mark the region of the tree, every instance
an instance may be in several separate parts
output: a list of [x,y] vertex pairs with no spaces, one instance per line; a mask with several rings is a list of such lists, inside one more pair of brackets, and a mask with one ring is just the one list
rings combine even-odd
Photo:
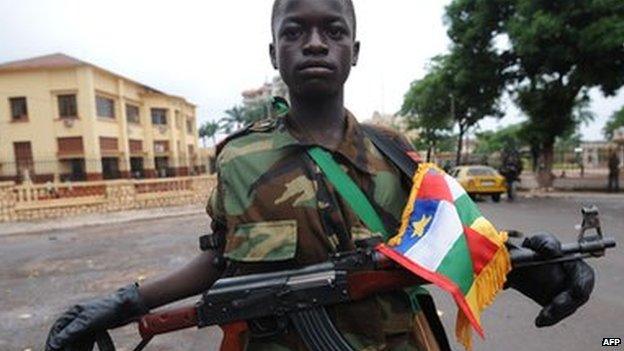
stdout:
[[620,129],[618,128],[624,127],[624,106],[619,111],[615,112],[611,115],[609,119],[606,123],[603,129],[603,134],[607,140],[612,140],[614,135],[615,130]]
[[418,129],[420,132],[419,139],[415,145],[417,147],[427,147],[427,161],[431,160],[431,154],[435,148],[439,140],[451,133],[453,124],[448,107],[448,93],[444,84],[443,84],[441,72],[434,70],[421,79],[414,81],[405,95],[403,104],[400,113],[406,116],[408,128],[413,129]]
[[270,101],[261,101],[249,104],[244,107],[244,112],[245,124],[253,123],[260,120],[265,119],[270,117]]
[[245,117],[245,109],[241,106],[235,106],[225,111],[226,116],[219,121],[223,127],[224,131],[228,134],[235,130],[240,129],[244,125],[246,120]]
[[507,148],[511,148],[520,149],[524,144],[520,134],[523,127],[522,123],[514,124],[499,129],[495,131],[487,131],[476,133],[477,143],[475,150],[475,154],[490,155],[497,152],[500,152]]
[[[503,64],[502,72],[512,96],[518,105],[528,116],[532,143],[539,156],[537,179],[541,187],[552,186],[552,172],[554,145],[556,138],[574,129],[580,121],[574,111],[575,106],[588,100],[587,90],[598,86],[605,95],[614,95],[624,82],[624,3],[620,0],[554,0],[548,1],[526,0],[454,0],[447,8],[449,35],[456,46],[490,54],[496,54]],[[475,82],[478,87],[483,82]]]
[[214,146],[216,143],[216,138],[215,140],[216,135],[220,129],[219,122],[213,121],[205,121],[200,127],[198,131],[199,136],[202,140],[203,146],[206,147],[206,138],[211,138]]
[[[464,136],[469,129],[486,116],[501,117],[502,113],[499,107],[499,99],[503,85],[496,65],[491,62],[495,59],[492,55],[473,54],[470,50],[454,47],[450,54],[435,57],[431,62],[428,75],[422,80],[415,82],[404,98],[403,113],[411,114],[417,116],[419,120],[412,123],[415,127],[419,127],[424,131],[426,140],[435,141],[439,139],[438,131],[446,129],[450,120],[451,125],[456,124],[458,128],[456,155],[456,164],[461,164],[461,159]],[[489,82],[480,86],[475,86],[474,81]]]

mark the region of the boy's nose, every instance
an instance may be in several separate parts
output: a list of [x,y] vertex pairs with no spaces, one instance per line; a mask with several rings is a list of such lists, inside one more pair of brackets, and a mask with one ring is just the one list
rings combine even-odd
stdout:
[[304,45],[303,50],[304,55],[326,55],[328,52],[328,47],[323,39],[322,35],[320,34],[318,30],[314,29],[312,31]]

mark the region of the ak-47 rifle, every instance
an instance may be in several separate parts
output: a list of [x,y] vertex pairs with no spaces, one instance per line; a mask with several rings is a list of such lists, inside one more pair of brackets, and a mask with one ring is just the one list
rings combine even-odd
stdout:
[[[220,279],[202,297],[195,305],[147,314],[138,321],[139,330],[142,340],[133,351],[141,351],[154,336],[192,327],[204,327],[218,325],[222,328],[224,336],[221,345],[220,351],[243,351],[243,333],[249,329],[250,324],[264,317],[273,317],[278,325],[277,329],[283,328],[288,324],[292,325],[310,350],[317,351],[351,351],[352,347],[334,326],[325,310],[325,306],[362,299],[377,293],[395,290],[428,282],[401,268],[373,248],[361,248],[352,252],[338,253],[327,262],[298,269]],[[511,260],[513,268],[556,263],[590,257],[604,256],[606,249],[616,247],[615,239],[602,236],[597,208],[593,206],[582,209],[583,219],[580,234],[576,243],[562,245],[563,256],[548,260],[527,249],[519,249],[511,251]],[[101,351],[113,351],[114,346],[105,332],[97,343]],[[590,229],[595,229],[597,234],[590,236],[584,235]]]

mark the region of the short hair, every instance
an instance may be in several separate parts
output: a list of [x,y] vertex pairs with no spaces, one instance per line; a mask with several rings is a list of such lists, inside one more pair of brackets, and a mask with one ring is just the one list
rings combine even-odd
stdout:
[[[346,2],[347,10],[352,19],[353,27],[353,38],[357,37],[356,36],[356,17],[354,7],[352,0],[342,0]],[[275,0],[273,5],[271,19],[271,32],[274,37],[274,30],[275,22],[278,10],[284,0]]]

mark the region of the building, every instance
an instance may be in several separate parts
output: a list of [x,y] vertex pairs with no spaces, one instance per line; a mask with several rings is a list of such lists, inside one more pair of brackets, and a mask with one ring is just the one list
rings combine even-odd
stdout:
[[584,167],[589,168],[607,168],[609,156],[611,151],[616,151],[620,159],[620,164],[624,164],[624,143],[618,144],[617,133],[614,136],[613,142],[601,141],[589,141],[581,143],[580,148],[577,149],[581,153],[581,157]]
[[411,141],[416,139],[420,136],[418,130],[414,129],[409,129],[408,127],[406,117],[394,114],[383,114],[375,110],[371,118],[364,123],[371,123],[369,124],[379,125],[391,128],[403,134],[407,139]]
[[265,106],[268,108],[273,97],[282,97],[289,101],[289,95],[288,88],[279,75],[273,78],[272,82],[267,82],[258,88],[246,90],[241,93],[243,100],[243,106],[248,109],[252,109],[261,106]]
[[55,54],[0,64],[0,180],[31,180],[37,182],[94,180],[137,177],[136,178],[186,175],[195,173],[200,169],[197,155],[198,135],[196,124],[195,106],[181,97],[170,95],[86,62],[61,54]]

